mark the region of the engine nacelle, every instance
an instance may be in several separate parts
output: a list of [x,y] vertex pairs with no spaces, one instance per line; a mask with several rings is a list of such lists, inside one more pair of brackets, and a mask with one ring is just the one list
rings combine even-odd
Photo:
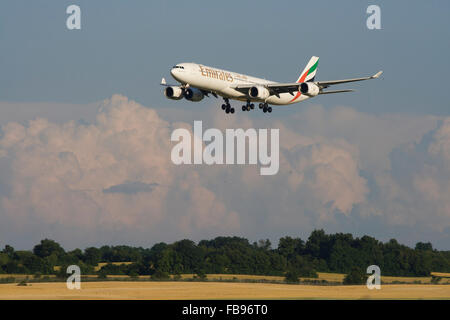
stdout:
[[254,86],[250,88],[248,92],[248,95],[252,98],[263,100],[269,97],[270,95],[270,93],[268,89],[264,87],[260,86]]
[[320,91],[319,87],[315,84],[311,82],[304,82],[299,85],[299,89],[301,93],[311,97],[316,96],[318,95]]
[[183,98],[183,90],[181,87],[175,86],[169,86],[164,89],[164,93],[167,98],[175,100],[179,100]]
[[204,95],[202,91],[196,88],[188,88],[187,90],[186,88],[184,95],[186,99],[190,101],[197,102],[203,99],[204,97]]

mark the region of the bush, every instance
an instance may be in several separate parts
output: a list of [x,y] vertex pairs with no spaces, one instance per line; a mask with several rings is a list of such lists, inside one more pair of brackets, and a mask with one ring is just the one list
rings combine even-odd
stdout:
[[200,271],[195,275],[194,274],[194,279],[200,280],[203,281],[207,280],[207,275],[204,273],[206,272]]
[[173,275],[173,280],[178,281],[182,279],[181,274],[178,273]]
[[432,276],[431,281],[429,281],[433,284],[438,284],[442,278],[438,276]]
[[354,267],[350,272],[344,279],[343,284],[349,285],[354,284],[364,284],[366,281],[366,274],[359,268]]
[[166,272],[160,270],[156,270],[154,274],[151,276],[152,280],[166,280],[170,279],[170,275]]
[[0,278],[0,283],[13,283],[15,282],[15,278],[13,277],[6,277],[4,278]]
[[124,264],[117,265],[115,264],[109,263],[105,265],[97,272],[105,272],[106,274],[113,275],[126,275],[128,272],[128,266]]
[[22,280],[16,285],[19,286],[27,286],[27,282],[24,278],[24,280]]

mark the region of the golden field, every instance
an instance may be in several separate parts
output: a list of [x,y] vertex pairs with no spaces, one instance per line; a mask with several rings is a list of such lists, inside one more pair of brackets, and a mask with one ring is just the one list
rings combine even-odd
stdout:
[[33,283],[26,286],[18,286],[14,284],[0,284],[0,299],[64,299],[77,300],[94,299],[98,300],[105,299],[162,299],[166,300],[181,299],[450,299],[450,285],[418,285],[412,284],[394,285],[383,285],[381,290],[369,290],[364,286],[322,286],[255,283],[200,282],[192,282],[178,281],[162,282],[144,281],[140,282],[122,281],[105,281],[103,282],[81,282],[81,290],[68,290],[65,283]]

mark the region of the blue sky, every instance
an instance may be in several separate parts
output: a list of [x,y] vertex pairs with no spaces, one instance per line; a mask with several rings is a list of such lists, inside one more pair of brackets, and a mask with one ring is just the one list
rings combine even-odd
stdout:
[[[443,1],[326,1],[307,3],[296,1],[194,1],[2,1],[0,13],[0,39],[2,46],[0,64],[0,101],[55,101],[73,103],[85,103],[100,100],[119,92],[146,105],[151,104],[156,107],[168,106],[172,103],[164,99],[158,84],[162,76],[169,77],[169,68],[177,62],[193,61],[225,68],[278,81],[293,81],[313,54],[321,57],[317,79],[329,80],[371,74],[381,69],[385,72],[383,80],[375,83],[351,85],[360,90],[357,94],[320,97],[320,103],[351,104],[366,112],[408,112],[445,115],[449,113],[448,102],[450,98],[448,83],[450,47],[448,39],[450,3]],[[66,6],[74,3],[80,5],[82,12],[82,30],[70,31],[65,28]],[[369,4],[378,4],[381,8],[383,30],[367,30],[366,25],[366,9]]]
[[[269,238],[274,242],[284,235],[307,237],[314,228],[323,228],[328,232],[348,232],[358,235],[368,234],[384,241],[394,238],[411,246],[420,241],[432,241],[438,248],[450,250],[450,92],[448,88],[450,45],[450,3],[446,1],[53,1],[7,1],[0,2],[0,247],[7,243],[27,250],[43,238],[53,238],[68,248],[125,243],[148,246],[160,241],[170,242],[184,238],[199,240],[220,235],[239,235],[253,240]],[[331,80],[371,75],[380,70],[385,71],[380,79],[335,87],[357,89],[354,93],[321,96],[289,107],[275,108],[270,116],[257,111],[226,116],[219,107],[222,101],[209,97],[198,103],[166,100],[159,84],[162,76],[170,79],[169,69],[176,63],[191,61],[278,81],[293,82],[313,54],[320,57],[316,80]],[[204,128],[280,128],[280,172],[274,177],[258,177],[254,167],[174,167],[170,162],[170,129],[192,126],[194,120],[204,120]],[[81,6],[81,30],[68,31],[66,27],[66,7],[72,4]],[[381,30],[368,30],[366,9],[372,3],[381,7]]]

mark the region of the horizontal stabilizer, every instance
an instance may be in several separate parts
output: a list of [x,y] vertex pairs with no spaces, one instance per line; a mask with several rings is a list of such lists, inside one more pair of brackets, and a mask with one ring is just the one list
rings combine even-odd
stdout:
[[356,90],[349,89],[347,90],[339,90],[323,91],[318,93],[321,94],[327,94],[338,93],[349,92],[353,92]]
[[176,84],[167,84],[166,80],[164,79],[166,78],[162,78],[161,81],[160,85],[165,86],[179,86]]

